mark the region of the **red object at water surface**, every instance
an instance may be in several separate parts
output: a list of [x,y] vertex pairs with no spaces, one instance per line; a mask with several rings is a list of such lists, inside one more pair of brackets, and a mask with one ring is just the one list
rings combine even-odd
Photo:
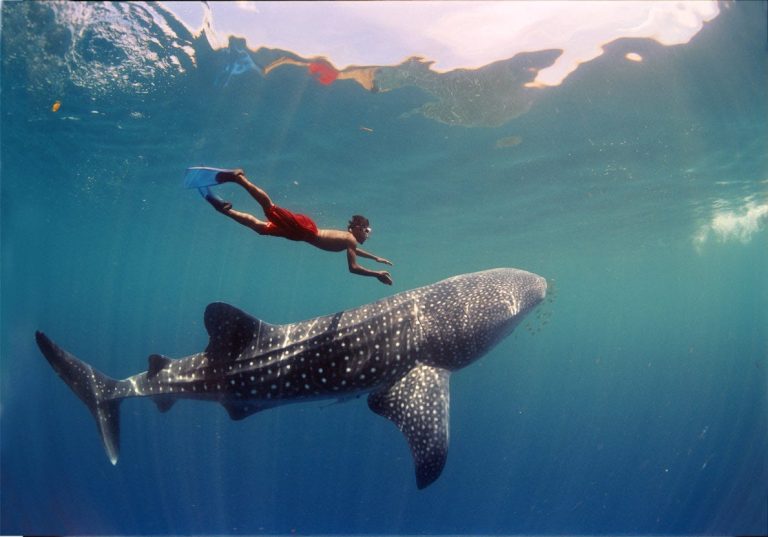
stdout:
[[309,74],[314,75],[315,79],[322,84],[327,85],[331,84],[338,78],[339,72],[329,64],[324,62],[313,62],[308,65]]

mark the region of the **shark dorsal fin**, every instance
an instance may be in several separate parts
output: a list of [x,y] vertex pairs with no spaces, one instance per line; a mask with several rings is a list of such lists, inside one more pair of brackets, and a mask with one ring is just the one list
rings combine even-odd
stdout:
[[425,488],[440,476],[446,460],[449,441],[449,384],[450,372],[444,369],[421,364],[415,367],[404,377],[394,384],[388,387],[370,394],[368,400],[369,407],[376,413],[392,421],[406,437],[415,462],[417,483],[419,490]]
[[149,356],[148,360],[149,364],[147,374],[147,378],[150,379],[154,377],[161,371],[171,364],[172,360],[162,355],[154,354]]
[[258,337],[260,330],[271,325],[253,317],[242,311],[226,303],[218,302],[209,304],[205,311],[204,322],[210,338],[209,343],[205,351],[209,358],[215,361],[229,361],[234,360],[244,351],[246,347],[253,339]]

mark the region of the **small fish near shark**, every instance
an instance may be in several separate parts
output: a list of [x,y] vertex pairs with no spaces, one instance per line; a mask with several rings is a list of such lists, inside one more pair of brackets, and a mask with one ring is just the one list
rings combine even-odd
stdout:
[[156,354],[150,356],[148,370],[123,380],[112,379],[58,346],[38,330],[36,342],[51,366],[92,412],[109,460],[116,465],[119,453],[119,405],[125,398],[150,397],[164,413],[179,399],[194,399],[221,403],[234,421],[282,404],[321,399],[345,400],[367,393],[369,409],[393,422],[406,437],[414,459],[418,489],[424,489],[439,477],[445,464],[449,439],[449,381],[451,373],[477,360],[513,331],[523,317],[544,299],[548,286],[545,278],[519,269],[501,268],[457,276],[352,309],[291,324],[275,325],[259,320],[226,303],[212,303],[206,308],[204,320],[210,339],[205,351],[175,360]]

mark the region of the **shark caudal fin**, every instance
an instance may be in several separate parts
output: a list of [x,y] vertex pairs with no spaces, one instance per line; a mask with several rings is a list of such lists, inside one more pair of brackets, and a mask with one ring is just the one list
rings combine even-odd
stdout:
[[117,463],[119,455],[119,405],[122,400],[113,398],[120,381],[106,376],[59,347],[44,334],[38,331],[36,335],[37,344],[45,357],[56,372],[72,390],[86,405],[94,416],[104,447],[110,460],[113,465]]

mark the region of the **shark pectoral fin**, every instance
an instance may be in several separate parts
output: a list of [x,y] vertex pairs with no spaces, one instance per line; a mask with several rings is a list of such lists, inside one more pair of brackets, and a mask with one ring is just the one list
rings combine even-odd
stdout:
[[232,420],[242,420],[263,409],[261,407],[253,403],[235,403],[223,402],[222,404],[227,411]]
[[172,360],[164,356],[158,354],[154,354],[149,356],[148,361],[149,361],[149,365],[147,373],[147,378],[150,379],[154,377],[161,371],[167,367],[172,363]]
[[387,388],[370,394],[368,398],[369,407],[376,413],[392,421],[406,437],[414,458],[416,469],[417,487],[423,490],[440,476],[446,460],[449,441],[449,384],[450,372],[444,369],[425,365],[420,365],[413,368],[406,376]]
[[205,351],[209,358],[215,361],[226,361],[233,360],[244,351],[245,347],[266,327],[272,326],[226,303],[217,302],[209,304],[205,311],[204,320],[206,328],[210,337],[209,343]]

